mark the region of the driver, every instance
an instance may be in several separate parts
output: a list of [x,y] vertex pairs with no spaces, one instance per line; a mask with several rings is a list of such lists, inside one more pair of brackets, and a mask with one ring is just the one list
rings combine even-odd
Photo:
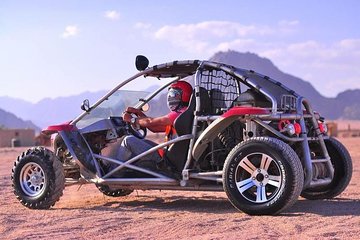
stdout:
[[[170,110],[170,112],[166,115],[154,118],[146,116],[141,110],[130,107],[127,108],[123,115],[123,119],[139,128],[139,127],[146,128],[155,133],[164,132],[166,135],[165,139],[168,140],[174,137],[176,133],[173,127],[173,125],[178,116],[186,110],[189,103],[192,92],[192,86],[186,81],[180,80],[170,85],[167,96],[167,104]],[[140,139],[132,135],[129,135],[124,138],[118,151],[117,158],[126,161],[148,150],[157,144],[156,143],[146,139]],[[154,152],[143,157],[141,160],[151,160],[158,164],[161,162],[164,154],[162,148],[158,152]],[[136,118],[131,114],[136,114]]]

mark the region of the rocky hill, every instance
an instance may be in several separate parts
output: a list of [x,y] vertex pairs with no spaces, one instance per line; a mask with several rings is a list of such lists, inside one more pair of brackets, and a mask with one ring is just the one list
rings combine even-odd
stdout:
[[209,59],[213,61],[221,62],[246,69],[251,69],[262,74],[269,76],[274,79],[281,82],[301,95],[309,99],[314,109],[320,112],[325,117],[329,119],[360,119],[360,104],[356,102],[360,95],[360,90],[350,90],[340,93],[336,98],[328,98],[321,95],[310,83],[299,78],[283,72],[276,67],[269,59],[259,57],[258,55],[251,53],[241,53],[234,51],[228,51],[226,52],[219,52]]
[[52,99],[50,98],[46,98],[36,103],[29,102],[19,99],[8,97],[0,97],[0,107],[24,119],[29,119],[42,128],[47,126],[64,122],[71,120],[82,112],[80,108],[81,104],[84,99],[89,99],[92,104],[101,97],[106,94],[106,91],[99,91],[97,92],[85,92],[78,95],[66,97],[60,97]]
[[359,103],[360,97],[360,90],[348,90],[339,94],[336,98],[339,103],[339,108],[343,109],[341,117],[345,119],[360,119],[360,101]]
[[2,109],[0,109],[0,128],[12,129],[21,128],[29,128],[33,129],[37,132],[40,132],[40,128],[30,121],[25,121],[18,117],[12,113],[5,111]]

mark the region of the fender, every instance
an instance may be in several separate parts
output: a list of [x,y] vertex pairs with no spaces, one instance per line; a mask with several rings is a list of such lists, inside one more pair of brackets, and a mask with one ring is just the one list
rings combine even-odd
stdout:
[[51,135],[58,132],[63,131],[70,131],[77,130],[76,126],[69,124],[72,122],[68,121],[70,122],[61,123],[63,124],[53,125],[49,126],[41,131],[43,134],[47,135]]
[[196,141],[193,148],[192,155],[195,160],[199,159],[208,146],[208,144],[214,140],[217,136],[219,132],[220,133],[235,121],[241,117],[245,115],[262,115],[270,113],[268,109],[256,107],[249,107],[237,106],[231,108],[217,119],[210,124],[201,134]]
[[96,161],[93,156],[92,151],[80,132],[76,126],[71,124],[71,122],[67,122],[62,124],[49,126],[42,131],[43,134],[50,135],[55,133],[59,133],[59,134],[70,153],[73,158],[79,166],[81,175],[86,179],[92,179],[96,177],[97,170],[96,167]]

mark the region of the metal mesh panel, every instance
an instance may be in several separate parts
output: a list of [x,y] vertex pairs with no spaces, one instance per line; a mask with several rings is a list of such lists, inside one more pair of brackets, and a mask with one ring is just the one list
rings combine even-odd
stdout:
[[282,95],[280,107],[281,110],[296,110],[297,104],[297,98],[291,95]]
[[220,114],[231,106],[233,102],[238,96],[240,91],[237,79],[234,77],[222,71],[214,70],[203,70],[200,77],[199,86],[207,90],[211,103],[212,113],[216,114]]

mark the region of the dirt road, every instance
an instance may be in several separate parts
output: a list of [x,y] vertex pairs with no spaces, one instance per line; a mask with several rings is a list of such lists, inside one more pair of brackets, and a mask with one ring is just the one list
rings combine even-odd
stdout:
[[340,139],[350,151],[354,162],[354,171],[352,180],[346,191],[335,199],[324,201],[310,201],[302,198],[290,209],[279,216],[250,216],[237,211],[228,201],[224,193],[194,192],[164,191],[137,191],[126,197],[112,198],[104,196],[92,185],[76,186],[67,187],[62,198],[51,210],[30,210],[22,206],[16,199],[12,191],[10,178],[11,168],[16,157],[23,149],[0,149],[0,179],[3,186],[0,191],[0,239],[31,239],[35,238],[46,239],[229,239],[359,239],[360,233],[360,157],[359,138]]

